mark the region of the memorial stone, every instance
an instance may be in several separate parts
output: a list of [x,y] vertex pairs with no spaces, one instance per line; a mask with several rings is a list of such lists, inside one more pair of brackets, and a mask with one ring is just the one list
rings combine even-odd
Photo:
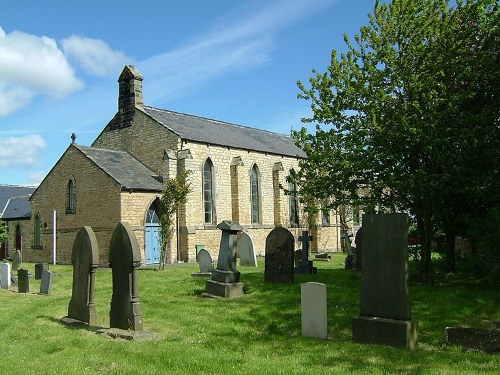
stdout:
[[362,282],[360,316],[353,319],[353,341],[360,343],[366,343],[379,344],[411,349],[415,347],[417,339],[417,323],[411,319],[408,278],[408,214],[364,214],[363,219],[363,227],[362,238],[364,249],[362,253]]
[[112,279],[113,289],[110,313],[110,327],[124,330],[143,331],[143,318],[141,310],[141,306],[138,294],[138,269],[141,264],[141,255],[139,246],[136,237],[128,223],[120,222],[114,230],[110,244],[109,253],[109,263],[112,270]]
[[246,232],[241,232],[237,242],[238,250],[240,261],[240,265],[243,266],[257,267],[257,261],[255,252],[255,248],[253,240]]
[[0,280],[1,288],[4,289],[9,289],[11,284],[11,266],[9,262],[8,261],[4,261],[0,266]]
[[67,317],[63,318],[63,322],[70,322],[75,321],[91,325],[96,325],[96,311],[94,301],[95,277],[95,272],[99,263],[99,250],[97,240],[92,228],[88,226],[84,226],[78,233],[73,244],[71,260],[73,267],[73,275],[72,296],[69,304]]
[[265,264],[264,281],[270,283],[294,283],[294,246],[295,240],[292,234],[288,229],[281,227],[275,227],[269,234],[266,239],[265,252]]
[[214,268],[213,265],[213,259],[211,255],[207,250],[203,248],[198,251],[196,259],[200,267],[200,271],[191,273],[192,277],[201,276],[211,276]]
[[40,294],[45,294],[49,295],[51,294],[52,284],[53,273],[52,272],[48,270],[44,270],[41,277]]
[[301,284],[301,314],[302,336],[319,338],[323,339],[327,339],[327,302],[326,285],[321,283],[313,282],[310,282]]
[[308,231],[303,231],[301,236],[297,239],[302,242],[302,258],[297,265],[294,270],[295,274],[317,274],[317,268],[313,266],[313,261],[308,260],[309,254],[309,242],[313,240],[313,237],[309,235]]
[[21,265],[22,261],[22,255],[20,250],[16,250],[13,256],[12,261],[12,272],[18,271]]
[[363,251],[362,244],[362,227],[360,227],[356,233],[355,237],[356,253],[356,270],[361,270],[362,268],[362,249]]
[[48,270],[48,263],[36,263],[35,266],[35,280],[40,280],[42,277],[42,273],[46,270]]
[[19,268],[17,272],[18,274],[18,292],[21,293],[28,293],[30,292],[29,285],[29,274],[28,270]]

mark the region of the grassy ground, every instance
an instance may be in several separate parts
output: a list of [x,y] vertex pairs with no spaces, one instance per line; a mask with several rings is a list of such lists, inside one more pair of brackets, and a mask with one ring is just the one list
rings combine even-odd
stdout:
[[[328,374],[337,373],[382,374],[474,374],[499,373],[500,356],[444,345],[444,330],[446,326],[464,325],[492,329],[500,320],[500,298],[498,290],[490,289],[474,281],[441,276],[434,287],[411,284],[412,316],[419,324],[419,343],[416,350],[410,351],[381,346],[352,344],[352,318],[359,315],[360,272],[343,270],[344,255],[338,254],[329,262],[314,262],[318,269],[318,275],[296,275],[294,285],[268,285],[263,282],[264,261],[259,259],[259,268],[240,267],[246,295],[232,299],[208,299],[200,297],[205,289],[205,279],[190,277],[199,268],[195,264],[168,268],[163,272],[150,269],[139,270],[139,289],[145,329],[156,334],[154,340],[144,342],[115,339],[95,334],[96,328],[109,327],[109,312],[111,293],[111,270],[99,269],[96,275],[96,306],[99,326],[91,329],[69,328],[59,322],[66,315],[71,294],[72,270],[70,266],[49,266],[54,273],[52,293],[49,297],[36,294],[40,286],[40,280],[31,280],[31,295],[18,294],[15,288],[0,291],[0,352],[2,357],[1,374],[92,374],[96,373],[143,374]],[[328,305],[328,340],[301,337],[300,284],[309,281],[327,283]],[[22,264],[33,273],[34,264]]]

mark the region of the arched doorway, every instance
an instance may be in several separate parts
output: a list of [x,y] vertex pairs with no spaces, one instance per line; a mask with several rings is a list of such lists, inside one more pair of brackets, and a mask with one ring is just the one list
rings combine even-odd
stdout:
[[160,262],[160,230],[159,211],[159,207],[158,202],[156,199],[151,205],[148,211],[146,216],[145,231],[145,244],[146,264],[156,264]]

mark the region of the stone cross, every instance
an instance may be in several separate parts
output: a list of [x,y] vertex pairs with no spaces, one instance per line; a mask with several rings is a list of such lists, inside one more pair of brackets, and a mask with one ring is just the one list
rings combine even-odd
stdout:
[[307,261],[309,256],[309,242],[313,240],[313,236],[309,236],[309,232],[307,231],[302,231],[302,235],[298,237],[298,240],[302,242],[302,260]]
[[294,269],[295,274],[317,274],[317,268],[313,266],[313,261],[309,261],[308,256],[309,258],[309,241],[313,241],[313,237],[309,235],[309,231],[303,231],[301,236],[297,237],[302,243],[302,259]]

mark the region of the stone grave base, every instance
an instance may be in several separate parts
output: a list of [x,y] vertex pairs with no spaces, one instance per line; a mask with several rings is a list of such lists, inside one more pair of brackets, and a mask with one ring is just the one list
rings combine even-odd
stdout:
[[375,317],[360,316],[353,319],[353,341],[358,343],[388,345],[394,347],[401,348],[414,349],[417,342],[417,321],[407,321],[390,319]]
[[307,261],[301,260],[298,265],[298,266],[294,268],[294,273],[297,274],[317,274],[317,268],[313,266],[313,261]]
[[101,334],[106,335],[112,338],[121,338],[126,340],[135,341],[146,341],[154,339],[155,335],[153,332],[147,331],[139,331],[123,330],[115,328],[108,329],[100,329],[96,331],[96,334]]
[[243,289],[244,284],[240,282],[230,283],[222,282],[214,280],[206,280],[206,293],[202,293],[204,297],[209,297],[213,296],[229,298],[234,297],[240,296],[244,294]]
[[465,348],[475,349],[483,351],[487,353],[500,353],[500,330],[495,329],[491,330],[465,327],[445,327],[445,340],[448,345],[459,345]]
[[81,321],[73,318],[66,316],[60,320],[63,324],[74,327],[90,327],[90,325],[86,322]]

